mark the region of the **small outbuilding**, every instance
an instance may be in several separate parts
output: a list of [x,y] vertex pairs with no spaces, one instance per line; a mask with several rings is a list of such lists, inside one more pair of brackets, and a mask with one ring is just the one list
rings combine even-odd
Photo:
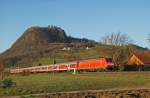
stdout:
[[137,51],[139,52],[135,52],[128,60],[128,62],[125,68],[125,70],[133,70],[146,71],[150,70],[150,51]]

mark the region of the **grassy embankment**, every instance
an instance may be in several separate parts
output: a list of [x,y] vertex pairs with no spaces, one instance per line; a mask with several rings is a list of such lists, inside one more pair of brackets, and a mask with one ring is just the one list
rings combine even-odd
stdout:
[[[36,50],[35,50],[33,54],[29,53],[27,53],[31,55],[28,57],[23,57],[22,59],[23,61],[18,63],[18,64],[13,65],[13,67],[19,67],[17,66],[21,67],[36,66],[40,65],[53,64],[55,58],[56,63],[61,63],[78,60],[96,59],[98,59],[100,57],[104,56],[108,57],[112,57],[112,55],[118,47],[105,45],[100,45],[90,49],[89,50],[81,49],[73,49],[69,51],[63,51],[59,49],[54,49],[47,53],[48,52],[42,52],[42,53]],[[22,53],[24,53],[23,51]]]
[[68,91],[72,91],[89,90],[94,90],[113,89],[124,89],[143,88],[150,88],[150,72],[112,72],[108,73],[92,73],[76,74],[76,75],[64,73],[58,74],[46,73],[40,74],[32,74],[27,76],[15,75],[11,75],[6,78],[11,78],[15,83],[16,81],[16,85],[15,87],[7,88],[0,88],[0,96],[15,95],[33,94],[36,93],[44,93]]

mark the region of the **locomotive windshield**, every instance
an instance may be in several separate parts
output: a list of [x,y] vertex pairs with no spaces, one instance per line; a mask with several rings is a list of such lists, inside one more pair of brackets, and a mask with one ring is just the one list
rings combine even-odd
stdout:
[[112,62],[112,58],[106,58],[107,63],[108,62]]

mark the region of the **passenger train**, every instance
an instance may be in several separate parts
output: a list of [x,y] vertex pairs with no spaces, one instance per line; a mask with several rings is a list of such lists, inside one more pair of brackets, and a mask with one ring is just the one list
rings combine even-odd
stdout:
[[48,72],[59,71],[57,72],[62,71],[67,71],[82,70],[97,69],[112,69],[114,65],[111,58],[102,57],[98,59],[83,60],[79,61],[80,60],[76,61],[69,62],[63,63],[53,64],[47,65],[37,66],[22,68],[15,68],[10,70],[10,73],[15,73],[13,74],[17,73],[30,72],[28,73],[44,72]]

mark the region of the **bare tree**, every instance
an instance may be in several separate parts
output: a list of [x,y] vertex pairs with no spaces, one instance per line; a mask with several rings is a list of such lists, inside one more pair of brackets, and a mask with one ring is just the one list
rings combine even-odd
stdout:
[[121,32],[114,33],[116,32],[113,32],[109,35],[107,35],[102,37],[100,42],[103,44],[112,45],[121,46],[122,45],[126,45],[130,43],[131,41],[127,35],[126,34],[122,34]]
[[128,59],[133,53],[135,51],[134,48],[133,48],[129,46],[123,46],[117,50],[113,55],[113,61],[115,65],[115,67],[119,70],[124,70],[124,65],[126,65],[128,61]]

